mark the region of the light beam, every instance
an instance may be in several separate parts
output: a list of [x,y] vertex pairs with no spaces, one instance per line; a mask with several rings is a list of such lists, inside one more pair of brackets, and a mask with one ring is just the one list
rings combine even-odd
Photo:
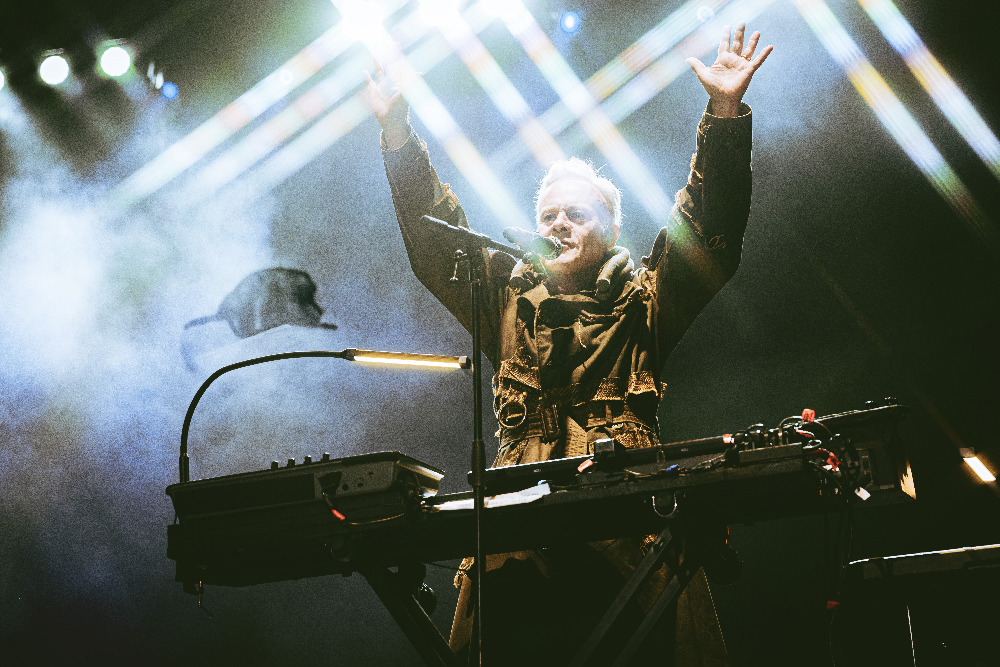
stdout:
[[558,52],[531,14],[519,0],[508,0],[508,10],[502,17],[506,26],[565,104],[579,120],[581,125],[621,177],[625,184],[635,195],[655,223],[662,225],[668,221],[672,202],[632,150],[617,129],[603,113],[583,83]]
[[[289,177],[368,117],[363,91],[328,113],[330,109],[363,82],[362,71],[371,66],[371,54],[360,51],[332,73],[294,101],[290,106],[256,128],[232,147],[186,180],[182,205],[189,208],[201,202],[237,178],[286,142],[286,148],[249,176],[253,184],[250,190],[263,193]],[[420,71],[428,71],[450,55],[451,50],[441,36],[433,35],[411,52],[409,58]],[[391,36],[404,50],[423,38],[429,30],[412,12],[396,23]],[[481,30],[489,23],[481,13],[474,17],[476,31]],[[316,118],[322,118],[304,133],[304,141],[292,138]]]
[[532,152],[541,166],[546,169],[555,161],[565,158],[565,154],[535,116],[528,104],[502,71],[499,65],[477,37],[476,32],[457,11],[443,12],[439,11],[437,25],[455,52],[460,57],[474,77],[496,106],[512,124],[526,147]]
[[866,58],[823,0],[791,0],[824,47],[841,66],[855,87],[875,113],[877,118],[938,192],[993,253],[998,249],[995,233],[967,189],[931,142],[927,135]]
[[929,51],[916,33],[891,0],[859,0],[861,5],[886,39],[903,58],[911,71],[949,121],[990,169],[996,178],[1000,178],[1000,142],[939,62]]
[[[396,80],[410,105],[411,109],[442,145],[449,157],[492,211],[504,225],[526,227],[530,224],[524,212],[520,210],[502,183],[495,175],[446,109],[403,53],[396,54],[392,46],[392,41],[385,29],[379,23],[380,31],[374,26],[365,44],[375,57],[385,65]],[[351,4],[351,0],[332,0],[337,8]]]

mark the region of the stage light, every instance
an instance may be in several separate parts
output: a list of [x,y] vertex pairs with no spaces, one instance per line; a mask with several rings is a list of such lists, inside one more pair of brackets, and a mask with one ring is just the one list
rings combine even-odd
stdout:
[[524,143],[534,154],[543,168],[566,156],[551,136],[534,115],[530,107],[476,35],[477,31],[464,17],[453,12],[449,15],[441,14],[447,18],[438,20],[443,35],[499,109],[513,125]]
[[507,20],[511,19],[518,14],[518,8],[517,4],[508,0],[483,0],[481,4],[482,9],[486,15]]
[[559,20],[559,26],[562,31],[568,34],[574,34],[579,30],[581,23],[581,17],[576,11],[564,11]]
[[512,12],[503,19],[506,26],[571,113],[578,119],[582,128],[622,178],[628,188],[637,194],[641,203],[656,224],[666,225],[672,209],[672,201],[635,153],[617,128],[607,117],[583,82],[558,51],[548,36],[520,0],[507,0]]
[[63,83],[67,78],[69,74],[69,65],[65,58],[57,54],[46,57],[39,66],[39,75],[44,82],[54,86]]
[[871,108],[880,122],[912,161],[925,175],[932,185],[989,248],[996,248],[995,232],[968,190],[913,116],[878,73],[853,39],[846,31],[824,0],[791,0],[831,56],[840,64],[848,78]]
[[165,81],[162,85],[160,89],[161,94],[166,98],[171,100],[176,98],[179,94],[179,90],[178,86],[174,83],[169,81]]
[[[608,101],[601,106],[611,121],[616,124],[631,115],[679,76],[691,70],[683,63],[683,58],[696,52],[708,52],[718,47],[718,30],[713,23],[703,20],[704,16],[718,17],[718,25],[752,19],[776,0],[688,0],[590,77],[584,84],[597,102]],[[539,116],[540,123],[552,136],[557,136],[575,123],[577,118],[561,100]],[[505,165],[505,171],[509,171],[528,156],[521,138],[512,138],[489,158],[491,163]],[[570,152],[581,149],[585,139],[578,134],[570,139]]]
[[421,20],[428,25],[432,26],[441,24],[452,19],[458,10],[462,0],[420,0],[418,14]]
[[350,35],[369,46],[378,45],[377,52],[390,46],[386,41],[386,32],[382,23],[384,16],[382,8],[376,2],[359,0],[344,0],[334,2],[337,9],[341,12],[346,34]]
[[[327,31],[286,62],[281,69],[269,75],[117,186],[111,196],[113,209],[125,210],[162,187],[194,164],[285,96],[291,88],[302,83],[354,44],[354,39],[349,37],[342,22]],[[154,83],[157,76],[154,66],[151,62],[147,75]],[[393,11],[399,7],[399,0],[393,0],[387,4],[387,11]],[[372,61],[369,57],[355,66],[357,72]],[[291,83],[284,83],[281,72],[291,72]]]
[[858,0],[862,6],[890,44],[904,59],[919,82],[928,92],[938,107],[999,179],[1000,177],[1000,142],[940,63],[930,52],[911,26],[891,0]]
[[108,75],[113,77],[117,77],[127,72],[131,65],[131,59],[129,53],[123,48],[116,45],[109,48],[104,51],[100,58],[100,64],[103,71]]
[[0,90],[2,90],[5,84],[5,77],[2,70],[0,70]]
[[963,457],[965,462],[984,482],[992,482],[996,481],[996,477],[989,471],[976,455]]

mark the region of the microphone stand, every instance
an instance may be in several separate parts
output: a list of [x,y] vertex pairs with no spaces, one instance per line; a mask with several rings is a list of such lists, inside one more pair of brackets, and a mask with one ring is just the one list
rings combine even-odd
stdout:
[[473,489],[475,533],[475,594],[477,619],[474,625],[476,652],[476,664],[482,666],[483,647],[482,642],[483,624],[482,585],[485,567],[482,536],[485,505],[485,446],[482,429],[481,318],[482,285],[485,278],[485,247],[493,248],[541,266],[537,255],[494,241],[489,237],[466,228],[456,227],[430,216],[423,216],[423,224],[437,228],[443,234],[449,237],[453,244],[460,247],[454,251],[454,271],[449,283],[455,285],[460,282],[459,275],[460,266],[466,262],[468,266],[468,279],[471,289],[471,322],[470,331],[473,341],[473,417],[474,433],[471,457],[470,483]]
[[468,277],[471,288],[471,310],[472,322],[471,331],[473,342],[473,440],[471,456],[471,472],[469,481],[473,489],[474,499],[475,549],[476,615],[474,627],[476,634],[476,664],[482,667],[483,646],[482,641],[483,616],[482,595],[482,582],[485,571],[482,541],[482,528],[485,505],[485,443],[482,436],[481,335],[481,312],[482,284],[484,263],[479,259],[473,260],[462,250],[455,250],[455,271],[451,281],[458,283],[457,273],[461,263],[468,262]]

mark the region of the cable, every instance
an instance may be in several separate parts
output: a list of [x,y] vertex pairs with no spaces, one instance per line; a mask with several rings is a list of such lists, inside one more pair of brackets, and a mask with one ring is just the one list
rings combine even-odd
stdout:
[[831,430],[824,424],[820,421],[809,422],[810,425],[817,426],[821,427],[826,433],[829,437],[831,442],[835,439],[835,436]]
[[692,467],[679,469],[678,474],[680,476],[701,472],[707,472],[717,468],[725,461],[725,454],[723,454],[706,460]]
[[[846,565],[849,561],[853,537],[853,508],[850,499],[839,479],[831,472],[813,461],[807,461],[807,464],[814,468],[822,476],[833,482],[840,491],[844,501],[838,525],[834,543],[834,551],[839,557],[839,562],[836,570],[834,595],[835,599],[840,596]],[[833,647],[833,632],[836,609],[832,609],[828,638],[828,643],[832,664],[836,667],[837,659]]]
[[353,351],[298,351],[268,355],[238,362],[224,367],[216,371],[200,386],[189,405],[182,427],[179,463],[179,469],[180,483],[189,481],[188,437],[193,415],[200,400],[212,383],[221,376],[231,371],[250,366],[269,362],[296,358],[315,357],[350,359]]
[[345,521],[344,524],[351,526],[360,526],[389,521],[401,518],[407,515],[405,512],[400,514],[389,517],[374,519],[363,521]]

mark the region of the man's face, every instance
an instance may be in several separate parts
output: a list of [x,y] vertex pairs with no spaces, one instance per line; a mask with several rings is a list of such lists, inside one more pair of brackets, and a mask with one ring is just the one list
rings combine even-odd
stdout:
[[570,276],[599,262],[618,237],[619,225],[612,225],[603,197],[595,187],[586,181],[574,179],[563,179],[557,181],[544,190],[539,198],[537,231],[540,235],[559,239],[563,245],[563,251],[555,260],[545,260],[545,266],[556,276]]

